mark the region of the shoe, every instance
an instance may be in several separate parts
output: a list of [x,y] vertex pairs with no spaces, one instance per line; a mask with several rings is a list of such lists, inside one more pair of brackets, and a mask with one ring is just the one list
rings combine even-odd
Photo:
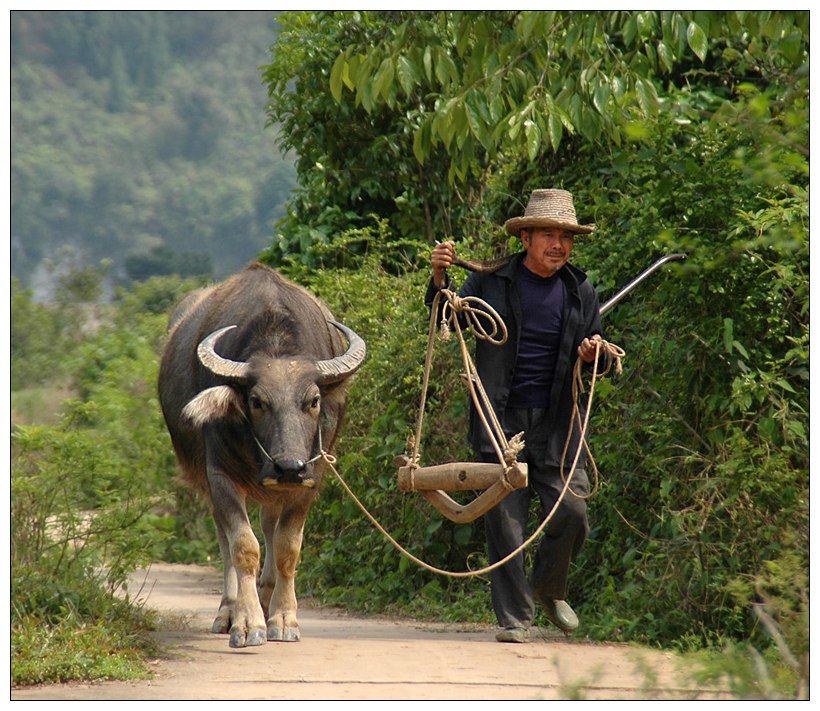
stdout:
[[562,600],[554,600],[548,599],[542,601],[544,611],[548,619],[557,627],[566,633],[571,632],[577,629],[579,625],[579,621],[577,615],[566,601]]
[[527,628],[520,626],[515,626],[502,629],[496,635],[496,640],[499,642],[512,643],[524,643],[529,641],[530,635],[529,631]]

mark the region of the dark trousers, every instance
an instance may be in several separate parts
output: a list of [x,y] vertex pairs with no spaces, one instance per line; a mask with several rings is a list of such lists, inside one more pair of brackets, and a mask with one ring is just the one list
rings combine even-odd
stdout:
[[[491,593],[494,610],[500,626],[507,627],[531,624],[535,614],[535,599],[566,599],[570,563],[581,549],[589,530],[586,501],[571,492],[586,496],[589,490],[588,478],[584,469],[576,469],[568,490],[537,543],[531,575],[526,576],[524,552],[520,553],[504,565],[491,572]],[[485,515],[485,529],[490,564],[500,560],[523,543],[533,533],[527,527],[532,496],[539,498],[541,522],[551,512],[564,486],[559,467],[545,467],[544,434],[549,424],[546,420],[546,411],[541,409],[507,409],[502,425],[508,438],[523,430],[526,446],[518,459],[528,464],[528,487],[513,491]],[[498,462],[496,453],[479,453],[480,461]],[[570,474],[572,459],[565,463],[565,477]]]

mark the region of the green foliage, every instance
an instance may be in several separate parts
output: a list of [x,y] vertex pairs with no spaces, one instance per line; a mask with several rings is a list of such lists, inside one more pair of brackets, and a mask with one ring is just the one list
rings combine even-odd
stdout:
[[310,270],[304,267],[324,269],[358,269],[372,257],[380,268],[394,274],[403,274],[407,269],[420,267],[428,246],[419,240],[410,238],[403,239],[394,237],[387,220],[371,214],[368,223],[360,228],[348,229],[328,240],[323,238],[315,242],[307,242],[292,251],[285,245],[282,235],[275,237],[273,246],[259,255],[260,261],[276,265],[304,278],[309,278]]
[[58,351],[66,347],[67,335],[64,333],[60,311],[56,308],[44,308],[34,302],[31,290],[24,288],[16,278],[11,280],[10,317],[11,390],[19,390],[23,385],[32,386],[42,384],[46,379],[53,376],[50,366],[59,364],[53,363],[53,350]]
[[[66,412],[57,425],[19,427],[13,434],[14,455],[12,483],[13,514],[15,519],[12,559],[24,565],[42,561],[47,553],[55,551],[56,567],[106,564],[112,589],[122,582],[127,572],[162,552],[162,533],[153,536],[144,514],[162,505],[162,498],[156,498],[173,470],[172,455],[156,444],[165,439],[154,389],[157,364],[153,342],[130,334],[119,339],[108,334],[84,346],[78,359],[76,387],[82,398],[66,403]],[[49,538],[49,529],[56,531],[56,539]]]
[[18,565],[12,583],[11,632],[11,685],[25,685],[86,680],[145,678],[150,675],[144,661],[146,657],[156,656],[159,651],[151,635],[156,625],[155,616],[124,599],[113,597],[104,590],[102,582],[90,571],[58,579],[43,576],[40,568],[22,572]]
[[[158,559],[206,562],[216,555],[215,535],[207,520],[207,510],[176,482],[176,465],[155,392],[159,354],[170,304],[195,284],[167,278],[145,281],[134,291],[121,293],[115,304],[94,314],[100,323],[95,330],[77,330],[71,348],[60,350],[43,343],[26,343],[25,350],[54,379],[44,383],[56,387],[67,377],[76,396],[64,402],[55,422],[22,426],[16,423],[12,432],[11,505],[12,627],[12,675],[16,684],[146,674],[139,660],[156,651],[150,640],[151,618],[115,594],[135,568]],[[54,307],[28,302],[27,314],[37,322],[48,317]],[[75,304],[67,302],[59,306],[79,319]],[[16,376],[26,385],[27,370]],[[20,362],[12,360],[13,374]]]
[[778,559],[770,561],[755,579],[737,579],[731,584],[730,591],[739,603],[752,606],[758,626],[756,632],[757,644],[750,642],[728,645],[719,653],[713,652],[706,655],[696,679],[700,683],[722,683],[729,687],[736,698],[776,700],[807,700],[809,696],[809,624],[808,573],[800,557],[791,552]]
[[10,321],[11,390],[18,390],[24,386],[30,387],[58,381],[67,371],[67,365],[86,332],[95,330],[99,310],[95,303],[100,298],[108,265],[104,263],[99,266],[62,266],[60,275],[56,270],[52,276],[56,285],[53,303],[45,304],[36,301],[32,290],[24,287],[15,277],[11,282]]
[[299,185],[289,201],[287,217],[280,224],[267,257],[275,264],[296,255],[312,267],[310,246],[330,243],[346,230],[367,227],[373,214],[390,222],[390,243],[379,245],[383,251],[398,248],[408,240],[429,243],[450,234],[470,234],[468,226],[475,223],[475,210],[480,207],[481,196],[468,189],[457,191],[447,182],[447,158],[443,151],[430,156],[422,168],[413,155],[413,137],[403,113],[385,105],[374,111],[367,111],[348,96],[337,102],[328,83],[328,72],[341,46],[370,46],[391,32],[392,13],[315,13],[289,12],[279,17],[282,27],[269,64],[262,71],[270,95],[267,110],[270,122],[278,126],[281,151],[295,151]]
[[215,266],[219,277],[246,264],[267,243],[273,222],[284,214],[283,204],[295,180],[292,162],[278,155],[263,131],[264,90],[259,84],[257,68],[262,63],[276,22],[273,12],[116,12],[14,12],[11,16],[11,118],[14,149],[11,158],[11,194],[12,274],[31,287],[38,265],[62,249],[70,248],[81,265],[112,260],[111,278],[142,279],[177,268],[181,275],[210,274]]
[[62,425],[19,428],[13,435],[11,556],[12,576],[11,604],[12,678],[15,683],[35,683],[146,674],[140,659],[155,650],[149,636],[151,624],[136,610],[115,596],[115,592],[133,569],[154,559],[162,551],[162,538],[146,514],[157,504],[146,492],[145,467],[149,452],[124,451],[123,443],[93,429]]
[[202,252],[191,252],[177,253],[172,249],[164,245],[157,245],[147,253],[131,254],[125,257],[124,264],[126,276],[133,281],[142,281],[153,276],[168,275],[178,275],[182,277],[201,276],[210,276],[213,272],[212,261],[209,254]]
[[[752,578],[775,561],[793,556],[798,569],[808,566],[808,15],[804,12],[590,12],[296,12],[288,15],[266,79],[272,93],[269,115],[281,122],[283,146],[298,151],[301,192],[267,259],[273,264],[360,266],[371,280],[409,216],[426,242],[453,234],[467,250],[502,252],[519,247],[490,225],[517,213],[532,188],[565,187],[575,194],[581,220],[598,223],[597,235],[577,243],[574,258],[606,296],[665,253],[683,251],[689,259],[643,286],[606,318],[608,337],[627,348],[626,374],[600,390],[592,443],[604,476],[600,493],[591,503],[593,530],[575,571],[572,589],[589,635],[691,648],[750,637],[756,627],[748,603],[731,594],[736,580]],[[371,451],[400,440],[409,393],[394,390],[414,369],[387,346],[391,329],[366,330],[372,354],[351,393],[362,400],[375,436]],[[382,236],[363,263],[339,258],[365,218],[388,224],[396,237]],[[324,584],[368,578],[363,555],[345,573],[345,557],[358,550],[351,540],[327,560]],[[440,451],[446,459],[459,459],[465,407],[453,400]],[[367,443],[345,439],[340,445],[342,467],[368,470]],[[397,303],[391,323],[423,323],[416,298]],[[361,287],[342,315],[354,323],[375,308]],[[321,516],[340,522],[335,530],[348,530],[353,509],[342,501]],[[358,390],[371,368],[384,369],[369,393]],[[482,545],[472,533],[461,557],[481,556]],[[428,589],[425,574],[412,570],[416,589]],[[418,542],[436,527],[432,522],[412,532]],[[375,474],[361,485],[376,502]],[[442,196],[459,211],[430,207]],[[378,585],[393,579],[376,562]],[[296,271],[311,284],[330,277]],[[340,286],[326,295],[338,305]],[[358,276],[342,273],[339,284]]]
[[[457,525],[443,519],[418,496],[399,493],[394,458],[405,451],[408,435],[415,430],[429,317],[421,299],[428,275],[416,270],[393,274],[384,268],[375,252],[364,259],[355,270],[330,270],[311,272],[296,268],[289,272],[329,304],[334,313],[364,338],[369,349],[366,365],[357,375],[350,388],[351,403],[337,448],[339,472],[368,509],[396,540],[415,555],[444,569],[460,570],[485,564],[481,526]],[[299,576],[299,589],[328,603],[371,612],[394,610],[449,619],[489,619],[488,580],[444,578],[421,569],[398,552],[365,517],[337,482],[329,480],[310,513]],[[466,393],[454,365],[461,358],[453,344],[438,345],[421,455],[428,464],[469,457],[465,433]]]
[[740,62],[745,70],[760,73],[760,62],[771,72],[803,63],[807,57],[807,14],[790,12],[753,13],[749,12],[595,11],[500,11],[466,12],[436,11],[432,12],[333,13],[370,29],[370,45],[353,35],[334,59],[330,75],[330,92],[340,104],[348,90],[367,114],[376,114],[383,106],[406,115],[406,126],[413,134],[413,152],[422,165],[440,145],[451,157],[449,178],[465,183],[504,152],[523,153],[533,162],[547,149],[558,151],[565,135],[580,135],[585,141],[621,143],[625,136],[625,121],[635,114],[648,119],[660,110],[659,94],[665,81],[680,86],[684,71],[722,73]]
[[[371,213],[388,220],[397,238],[421,237],[428,243],[451,236],[471,247],[504,249],[496,224],[520,208],[518,186],[494,179],[498,171],[527,170],[553,175],[584,144],[622,146],[661,112],[689,121],[736,109],[741,92],[766,90],[772,78],[792,79],[798,95],[804,90],[808,64],[808,17],[805,12],[579,11],[404,11],[332,12],[287,12],[272,58],[263,75],[269,89],[268,115],[280,128],[280,147],[297,152],[298,188],[269,254],[274,264],[298,252],[304,260],[311,244],[331,241],[347,229],[360,227]],[[668,98],[678,89],[692,91],[692,100],[682,106]]]
[[116,302],[118,307],[115,312],[118,322],[125,326],[128,320],[139,319],[146,319],[154,324],[153,332],[157,331],[157,321],[151,316],[162,316],[163,320],[161,324],[163,336],[165,327],[165,319],[182,298],[195,289],[206,285],[208,280],[198,279],[181,279],[175,276],[156,277],[133,284],[127,289],[118,290]]
[[[685,251],[690,259],[653,293],[647,287],[612,313],[607,336],[627,349],[627,376],[616,397],[604,404],[596,422],[595,448],[606,476],[602,494],[591,506],[595,530],[576,579],[592,608],[613,611],[593,624],[595,635],[641,640],[668,639],[699,645],[725,637],[740,639],[751,632],[753,621],[746,610],[727,600],[727,587],[734,576],[754,574],[784,551],[801,551],[808,541],[808,208],[805,170],[790,150],[764,148],[767,171],[749,172],[750,147],[759,136],[743,125],[706,124],[678,127],[661,122],[634,148],[587,161],[589,173],[601,176],[600,185],[573,185],[582,202],[594,204],[602,237],[578,248],[578,260],[606,290],[622,283],[664,252]],[[653,605],[646,604],[647,590],[652,590]]]

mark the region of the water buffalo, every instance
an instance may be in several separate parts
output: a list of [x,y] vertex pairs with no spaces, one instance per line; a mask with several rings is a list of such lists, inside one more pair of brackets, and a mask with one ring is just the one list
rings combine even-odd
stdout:
[[[363,364],[366,344],[350,329],[334,321],[329,309],[314,296],[262,264],[254,263],[219,284],[192,293],[181,302],[171,317],[159,375],[160,402],[184,480],[205,495],[211,504],[224,566],[224,591],[212,631],[229,634],[232,648],[259,645],[268,640],[297,641],[300,637],[294,584],[306,517],[324,476],[319,451],[332,449],[344,415],[349,377]],[[246,498],[259,502],[266,557],[259,579],[260,548],[246,513]]]

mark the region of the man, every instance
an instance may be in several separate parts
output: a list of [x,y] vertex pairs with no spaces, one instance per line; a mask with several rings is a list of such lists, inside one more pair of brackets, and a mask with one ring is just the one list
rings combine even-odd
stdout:
[[[602,340],[598,296],[583,272],[568,263],[576,234],[592,233],[594,225],[578,225],[572,195],[564,190],[534,190],[522,217],[511,218],[504,224],[508,232],[521,238],[523,249],[495,273],[471,273],[458,295],[475,296],[487,302],[505,320],[510,337],[501,347],[477,339],[475,358],[477,371],[507,437],[523,431],[526,446],[519,459],[528,463],[529,487],[513,491],[484,517],[490,563],[497,562],[526,540],[529,508],[533,495],[538,495],[542,520],[550,513],[564,486],[560,468],[572,416],[572,371],[577,357],[588,363],[594,361],[597,344]],[[501,628],[497,635],[498,642],[527,642],[537,599],[549,620],[567,634],[578,628],[578,618],[566,600],[569,565],[581,548],[588,532],[585,497],[589,490],[583,451],[566,495],[547,526],[537,550],[530,579],[525,574],[523,553],[492,572],[491,588],[494,611]],[[436,245],[431,256],[433,271],[425,302],[431,305],[437,289],[450,287],[446,269],[452,265],[456,246],[450,241]],[[472,405],[469,438],[479,461],[496,462],[497,456]],[[565,459],[565,475],[569,474],[580,440],[577,425]],[[608,363],[603,352],[599,359],[603,369]]]

